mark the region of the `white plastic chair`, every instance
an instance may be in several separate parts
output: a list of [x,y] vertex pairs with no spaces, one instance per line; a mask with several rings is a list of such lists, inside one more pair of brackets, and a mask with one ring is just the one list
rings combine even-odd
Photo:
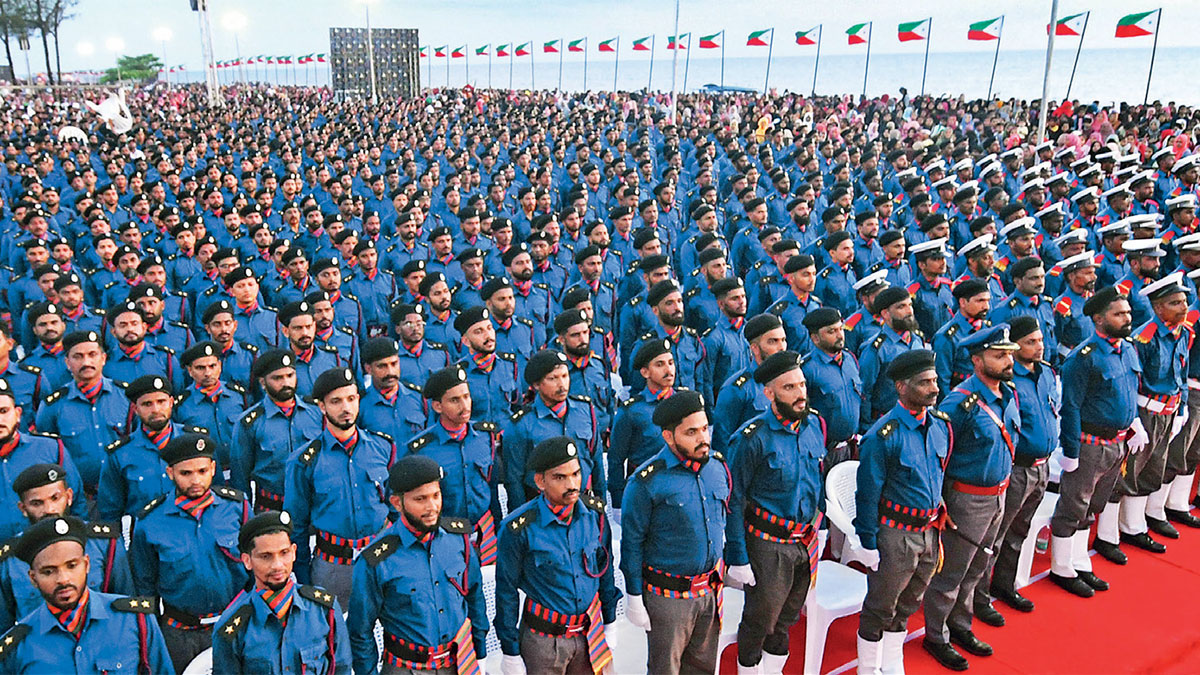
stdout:
[[211,675],[213,670],[212,657],[212,649],[208,648],[199,654],[186,666],[181,675]]
[[1030,584],[1031,572],[1033,560],[1036,550],[1036,541],[1041,530],[1049,525],[1052,516],[1055,510],[1059,498],[1059,494],[1046,491],[1031,521],[1029,531],[1022,544],[1018,560],[1017,569],[1014,585],[1017,590]]
[[864,560],[865,552],[855,531],[852,522],[856,514],[856,504],[855,499],[857,472],[859,464],[858,460],[848,460],[840,463],[831,468],[826,479],[826,515],[832,525],[844,535],[844,541],[840,559],[843,564]]
[[815,675],[820,672],[827,635],[830,626],[836,619],[860,612],[867,592],[867,580],[866,575],[843,564],[828,560],[819,561],[816,586],[809,594],[805,604],[806,628],[804,671],[805,675]]

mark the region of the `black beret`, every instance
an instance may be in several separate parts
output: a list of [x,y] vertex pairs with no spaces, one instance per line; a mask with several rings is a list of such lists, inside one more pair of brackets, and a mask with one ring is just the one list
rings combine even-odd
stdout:
[[744,287],[744,281],[739,277],[726,277],[713,282],[710,289],[714,297],[719,299],[726,294],[736,289]]
[[905,351],[893,358],[886,368],[886,375],[894,381],[906,380],[922,372],[935,369],[935,352],[924,349],[917,349]]
[[76,274],[72,272],[71,274],[60,275],[54,284],[54,290],[59,291],[72,286],[82,286],[82,279]]
[[311,307],[315,307],[316,304],[323,302],[331,302],[331,297],[329,293],[323,290],[318,290],[306,295],[302,300]]
[[582,310],[576,309],[569,309],[560,313],[555,319],[553,325],[556,335],[560,336],[572,327],[581,324],[585,324],[589,323]]
[[336,268],[340,270],[340,262],[336,257],[324,256],[319,258],[318,258],[311,264],[310,272],[314,277],[324,270]]
[[288,512],[270,510],[256,515],[245,522],[239,530],[238,544],[239,552],[249,554],[253,551],[254,538],[264,535],[282,532],[286,533],[290,536],[293,531],[292,518]]
[[388,471],[388,486],[393,494],[401,495],[407,492],[428,484],[440,481],[445,475],[443,470],[437,462],[428,456],[416,454],[409,454],[396,461]]
[[503,253],[502,257],[502,261],[505,267],[511,266],[516,257],[523,253],[529,254],[529,247],[527,243],[523,242],[518,242],[511,245],[508,250]]
[[394,325],[398,325],[404,322],[407,316],[411,314],[417,314],[423,318],[427,315],[424,305],[418,304],[401,303],[393,308],[390,315],[391,321]]
[[249,279],[257,281],[253,268],[248,267],[238,267],[231,271],[223,277],[223,283],[229,288],[239,281]]
[[767,384],[782,375],[800,368],[803,362],[801,355],[794,351],[787,350],[773,354],[766,358],[757,368],[754,373],[755,382],[759,384]]
[[640,369],[647,366],[655,359],[662,355],[671,353],[671,343],[669,339],[654,339],[643,343],[635,352],[632,364],[635,369]]
[[635,249],[640,249],[650,242],[659,240],[657,232],[654,228],[647,227],[639,229],[634,235],[633,240],[633,245]]
[[354,255],[359,255],[364,252],[376,248],[375,242],[367,237],[358,243],[353,250]]
[[899,240],[903,239],[903,233],[898,230],[888,230],[881,234],[878,239],[880,245],[885,246]]
[[180,462],[201,457],[212,459],[214,456],[215,444],[208,436],[198,433],[186,433],[170,440],[161,453],[162,460],[170,467]]
[[1001,220],[1007,221],[1012,216],[1026,208],[1024,203],[1019,201],[1014,201],[1000,208],[997,214]]
[[483,301],[487,301],[497,292],[506,288],[512,288],[512,283],[507,277],[499,276],[491,278],[482,285],[479,292],[480,296]]
[[482,259],[485,255],[485,250],[478,248],[469,248],[462,250],[454,259],[461,263],[471,259],[478,258]]
[[957,299],[967,299],[989,291],[987,284],[980,279],[972,278],[960,282],[955,286],[952,292],[953,296]]
[[1115,286],[1107,286],[1096,291],[1084,304],[1083,311],[1086,316],[1092,317],[1107,310],[1110,304],[1120,299],[1126,299]]
[[764,227],[757,233],[756,237],[761,244],[769,238],[776,235],[781,235],[782,231],[776,227],[768,225]]
[[851,234],[847,231],[843,230],[832,234],[825,238],[823,246],[826,251],[832,251],[844,242],[852,239]]
[[1036,331],[1041,330],[1041,325],[1035,317],[1028,315],[1014,316],[1008,321],[1009,327],[1009,339],[1015,342],[1027,336]]
[[63,352],[68,354],[73,347],[83,343],[90,342],[95,343],[103,348],[102,340],[98,332],[92,331],[76,331],[66,334],[62,341]]
[[277,317],[280,324],[286,328],[294,318],[304,315],[312,315],[312,306],[307,302],[303,300],[289,303],[280,308]]
[[582,264],[587,258],[602,255],[601,249],[595,245],[588,245],[577,251],[574,256],[574,262],[577,264]]
[[353,371],[348,368],[331,368],[320,374],[313,383],[312,392],[312,398],[319,401],[332,392],[338,389],[349,386],[358,387]]
[[700,265],[704,265],[715,260],[727,258],[725,251],[720,247],[710,247],[700,252],[698,259]]
[[647,293],[647,306],[653,308],[670,295],[677,292],[682,292],[678,282],[672,279],[666,279],[655,284]]
[[815,261],[812,255],[804,254],[798,254],[789,258],[784,264],[783,270],[785,274],[791,274],[803,269],[810,267],[815,267]]
[[60,465],[52,463],[38,463],[30,466],[21,471],[12,482],[12,488],[19,500],[26,491],[58,482],[65,482],[67,477],[65,469]]
[[470,328],[478,323],[490,320],[491,314],[487,308],[480,305],[476,305],[462,311],[454,320],[454,327],[457,332],[464,335]]
[[911,297],[910,293],[906,289],[895,286],[890,286],[880,291],[873,301],[871,310],[874,314],[878,314],[884,310]]
[[591,300],[591,294],[588,288],[581,285],[574,285],[564,291],[561,300],[561,306],[565,309],[569,309],[576,308],[580,303]]
[[382,337],[376,337],[368,340],[362,344],[361,351],[361,361],[365,364],[370,364],[383,359],[398,355],[398,350],[394,341],[388,338]]
[[252,377],[257,378],[264,377],[275,371],[285,368],[294,368],[296,364],[296,358],[290,351],[282,349],[273,349],[262,353],[254,360],[252,367]]
[[75,541],[82,547],[86,545],[87,537],[87,527],[82,520],[71,516],[47,518],[31,525],[21,536],[15,546],[15,553],[17,557],[28,565],[32,565],[36,555],[49,546],[60,541]]
[[542,349],[529,358],[525,367],[524,378],[529,385],[535,385],[545,377],[558,366],[566,366],[568,362],[567,358],[562,352],[551,349]]
[[49,315],[56,315],[62,318],[62,312],[56,304],[49,302],[40,302],[31,306],[26,312],[26,318],[25,322],[29,325],[35,324],[42,316]]
[[414,259],[405,263],[401,270],[401,278],[406,277],[416,272],[425,271],[426,267],[426,260]]
[[149,374],[140,376],[127,385],[125,389],[125,394],[130,402],[135,403],[142,396],[149,393],[161,392],[173,397],[172,386],[168,379],[163,376],[155,374]]
[[529,457],[529,465],[535,473],[541,473],[571,461],[579,458],[580,450],[578,444],[573,440],[564,436],[559,436],[546,439],[538,443]]
[[106,320],[110,326],[114,324],[118,317],[127,313],[135,313],[144,319],[145,318],[140,308],[133,301],[126,301],[118,303],[107,310],[106,316]]
[[842,316],[836,308],[828,307],[821,307],[808,312],[802,320],[802,324],[807,328],[809,332],[816,332],[823,328],[834,324],[842,320]]
[[766,203],[765,199],[761,197],[754,197],[746,202],[745,207],[745,211],[748,213],[756,208],[761,205],[765,205]]
[[1010,269],[1011,278],[1016,279],[1023,278],[1027,272],[1035,268],[1042,268],[1044,264],[1041,259],[1034,256],[1029,256],[1016,261]]
[[827,223],[831,221],[836,217],[840,215],[848,215],[848,212],[842,207],[838,205],[833,205],[823,210],[821,218],[823,223]]
[[232,315],[236,312],[234,304],[227,300],[222,299],[212,304],[204,310],[202,321],[205,325],[215,319],[217,315],[224,313],[228,313]]
[[419,292],[423,295],[429,295],[433,288],[437,283],[442,282],[450,285],[444,273],[435,271],[426,275],[419,285]]
[[695,413],[705,411],[703,396],[698,392],[687,390],[675,392],[672,396],[656,404],[652,417],[652,423],[665,430],[673,430],[685,418]]
[[206,340],[197,343],[182,353],[179,360],[181,365],[185,368],[189,367],[192,363],[201,358],[220,355],[221,351],[220,347],[213,341]]
[[438,400],[450,389],[460,384],[466,383],[467,377],[462,367],[458,365],[454,365],[433,372],[426,381],[422,390],[423,397],[433,400]]
[[743,327],[743,335],[749,343],[766,333],[784,327],[781,320],[777,315],[764,313],[755,316],[746,321]]
[[669,258],[663,254],[656,254],[641,259],[638,263],[638,267],[642,273],[647,274],[656,270],[669,266]]
[[[162,290],[157,286],[153,284],[144,282],[136,285],[130,290],[127,297],[127,301],[134,301],[144,298],[163,298]],[[241,269],[247,269],[253,277],[253,272],[247,268],[238,268]],[[230,275],[237,273],[235,272]]]

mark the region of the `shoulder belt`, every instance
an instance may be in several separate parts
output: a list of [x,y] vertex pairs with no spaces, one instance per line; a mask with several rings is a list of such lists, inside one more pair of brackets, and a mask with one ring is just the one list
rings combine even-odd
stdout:
[[603,499],[589,491],[583,495],[582,501],[586,506],[602,516],[605,514],[605,503]]
[[53,403],[60,399],[66,395],[68,391],[68,387],[63,387],[55,391],[45,398],[43,402],[47,404]]
[[5,659],[14,651],[21,642],[32,630],[30,626],[22,623],[18,623],[9,630],[0,641],[0,659]]
[[120,522],[102,521],[93,521],[87,525],[88,533],[89,538],[112,539],[122,536],[122,528]]
[[147,596],[139,596],[137,597],[124,597],[115,599],[111,604],[110,608],[116,611],[128,612],[146,614],[157,614],[158,610],[158,603],[155,598]]
[[212,487],[213,492],[229,500],[237,502],[245,501],[246,497],[244,493],[237,489],[225,486]]
[[474,429],[484,432],[493,433],[497,432],[499,429],[497,425],[492,422],[482,421],[476,423],[473,425]]
[[106,452],[111,454],[121,447],[126,444],[131,440],[132,436],[128,436],[126,437],[117,439],[117,440],[109,444],[105,448]]
[[711,451],[709,456],[725,464],[726,460],[722,453],[718,451]]
[[[235,638],[242,628],[249,624],[254,612],[253,606],[248,602],[240,607],[218,630],[221,638],[231,641]],[[306,586],[301,586],[300,591],[303,595],[303,590]]]
[[382,561],[391,555],[399,548],[400,538],[398,535],[392,534],[383,537],[376,541],[361,554],[366,560],[371,567],[375,567]]
[[297,590],[301,596],[327,608],[332,608],[334,603],[334,595],[319,587],[310,585],[300,585]]
[[895,420],[890,420],[880,427],[877,433],[881,438],[885,438],[893,432],[900,424]]
[[300,456],[299,458],[302,463],[306,465],[310,465],[321,450],[321,443],[319,438],[311,442]]
[[473,529],[472,524],[463,518],[451,517],[444,517],[440,519],[439,524],[445,531],[455,534],[470,534]]
[[973,392],[964,399],[960,405],[964,411],[970,411],[978,403],[979,397],[978,393]]
[[743,436],[750,436],[758,427],[758,423],[753,423],[746,426],[742,431]]
[[637,472],[637,477],[642,480],[644,480],[648,478],[656,472],[666,466],[665,460],[659,459],[649,464],[644,468]]

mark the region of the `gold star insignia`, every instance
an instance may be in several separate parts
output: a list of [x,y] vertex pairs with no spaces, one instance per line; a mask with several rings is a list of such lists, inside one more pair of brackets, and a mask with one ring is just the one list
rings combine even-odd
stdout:
[[224,630],[228,634],[233,634],[233,633],[235,629],[233,625],[231,625]]
[[4,641],[5,645],[9,645],[13,642],[13,638],[11,636],[7,636]]
[[144,608],[150,608],[151,604],[148,600],[143,600],[140,605]]

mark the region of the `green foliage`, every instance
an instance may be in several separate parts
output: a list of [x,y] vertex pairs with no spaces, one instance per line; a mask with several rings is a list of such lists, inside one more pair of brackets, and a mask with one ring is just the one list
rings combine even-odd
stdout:
[[155,79],[163,65],[162,61],[153,54],[148,53],[136,56],[119,56],[117,67],[107,69],[100,81],[105,84],[118,82],[118,78],[124,81],[143,82]]

